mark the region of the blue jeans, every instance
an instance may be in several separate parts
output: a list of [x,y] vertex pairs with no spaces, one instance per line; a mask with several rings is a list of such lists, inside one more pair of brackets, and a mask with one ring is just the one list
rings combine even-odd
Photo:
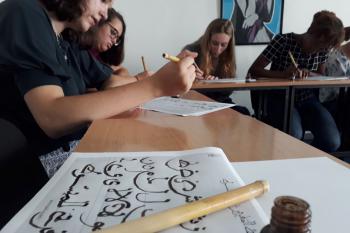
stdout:
[[[291,131],[291,135],[296,138],[301,139],[303,138],[305,130],[311,131],[314,137],[311,145],[326,152],[333,152],[337,150],[341,143],[340,134],[336,124],[332,116],[316,97],[312,98],[296,104],[292,111]],[[275,94],[268,94],[267,98],[266,115],[263,120],[265,122],[281,130],[283,129],[284,101],[284,94],[277,93]]]

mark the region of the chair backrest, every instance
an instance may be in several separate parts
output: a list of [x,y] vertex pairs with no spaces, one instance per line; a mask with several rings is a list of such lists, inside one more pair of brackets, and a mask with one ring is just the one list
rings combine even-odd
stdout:
[[0,193],[0,204],[1,208],[0,225],[0,229],[17,212],[22,208],[24,204],[30,200],[40,189],[46,182],[48,178],[38,158],[34,155],[33,155],[29,149],[27,140],[23,133],[12,123],[4,119],[0,118],[0,181],[2,185],[2,190]]
[[23,134],[15,125],[8,121],[0,118],[0,163],[1,165],[5,165],[6,161],[17,159],[23,155],[26,151],[28,145],[25,137]]

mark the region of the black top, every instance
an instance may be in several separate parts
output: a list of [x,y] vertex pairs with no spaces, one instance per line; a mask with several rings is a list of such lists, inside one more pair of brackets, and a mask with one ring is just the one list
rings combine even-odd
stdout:
[[33,151],[38,155],[44,154],[60,147],[66,147],[67,143],[72,140],[80,139],[86,128],[80,130],[74,133],[58,139],[51,139],[40,129],[29,110],[24,101],[24,95],[30,90],[36,87],[46,85],[56,85],[61,87],[66,97],[85,93],[87,87],[99,87],[103,81],[110,77],[112,73],[111,69],[95,60],[91,57],[87,51],[81,51],[77,45],[71,44],[57,37],[54,32],[49,17],[44,9],[37,0],[11,0],[0,3],[0,78],[1,82],[0,91],[0,117],[8,120],[15,124],[26,136]]
[[[265,58],[272,62],[270,70],[275,71],[285,71],[288,67],[292,65],[291,59],[288,53],[290,50],[299,68],[304,69],[311,71],[317,71],[319,66],[327,61],[328,55],[327,51],[325,51],[314,53],[304,53],[301,48],[297,43],[295,36],[292,32],[287,34],[280,34],[276,35],[269,45],[265,49],[262,54]],[[310,89],[301,89],[296,91],[296,102],[302,102],[314,96],[314,92]]]
[[[229,96],[234,92],[230,90],[210,91],[212,90],[202,90],[198,92],[200,92],[213,99],[219,102],[231,103],[232,102]],[[197,42],[190,44],[185,46],[184,49],[194,52],[198,53],[198,55],[195,59],[195,61],[200,67],[201,65],[203,53],[202,55],[201,50],[200,44]],[[217,66],[215,70],[210,74],[219,78],[228,78],[226,77],[220,77],[220,73],[221,73],[218,69],[219,66]]]

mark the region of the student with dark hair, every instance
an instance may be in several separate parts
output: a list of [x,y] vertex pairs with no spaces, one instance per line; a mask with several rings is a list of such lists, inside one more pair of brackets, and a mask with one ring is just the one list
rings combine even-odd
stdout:
[[[179,55],[181,59],[178,63],[170,62],[164,66],[151,77],[131,84],[116,87],[115,79],[110,68],[98,62],[86,51],[81,51],[77,45],[63,40],[60,34],[64,30],[69,28],[79,32],[85,32],[107,18],[107,10],[110,4],[109,0],[40,0],[6,0],[0,4],[0,75],[2,82],[0,89],[0,104],[1,108],[0,117],[10,121],[22,131],[28,140],[32,151],[39,157],[48,174],[52,176],[69,155],[91,122],[97,119],[107,118],[128,110],[156,97],[177,95],[189,90],[195,77],[195,69],[193,65],[195,54],[187,52]],[[102,91],[85,94],[88,87],[95,87]]]
[[[208,25],[204,34],[196,41],[191,44],[185,46],[183,49],[198,53],[198,55],[195,60],[202,72],[203,73],[197,73],[197,78],[202,79],[227,78],[234,78],[236,74],[235,42],[234,39],[234,29],[231,21],[223,19],[215,19]],[[223,91],[211,92],[204,92],[202,93],[219,102],[232,103],[230,96],[232,91]],[[236,105],[232,108],[246,115],[250,115],[249,110],[245,107]]]
[[116,67],[120,66],[124,59],[125,54],[124,43],[125,36],[126,30],[126,25],[124,19],[121,14],[116,11],[112,8],[108,8],[108,14],[107,19],[100,22],[97,26],[93,27],[87,32],[82,34],[80,38],[80,43],[84,48],[89,49],[93,56],[102,62],[111,66],[115,66]]
[[102,21],[97,25],[93,27],[88,31],[80,35],[79,39],[79,43],[84,49],[88,49],[92,56],[101,62],[105,64],[110,66],[113,70],[113,75],[118,75],[120,80],[120,84],[125,84],[133,82],[150,76],[153,72],[146,71],[139,73],[134,76],[130,76],[128,71],[125,67],[121,66],[122,61],[123,62],[125,54],[124,44],[126,29],[126,25],[124,19],[121,14],[112,8],[108,8],[108,14],[107,19]]
[[[314,15],[312,23],[306,33],[300,34],[290,33],[277,35],[250,67],[249,71],[250,75],[258,79],[262,77],[291,79],[292,77],[299,78],[307,78],[310,72],[324,74],[324,65],[328,57],[328,52],[332,49],[339,46],[344,38],[344,33],[342,21],[334,13],[327,11],[320,11]],[[314,137],[312,145],[327,152],[333,152],[337,150],[340,144],[340,135],[334,120],[329,112],[323,107],[315,93],[312,89],[298,89],[295,94],[295,107],[292,112],[293,116],[293,120],[291,123],[291,135],[301,140],[304,130],[310,130]],[[268,91],[265,122],[277,128],[282,129],[284,106],[284,93],[280,91]],[[253,91],[252,96],[253,107],[257,110],[256,100]],[[294,66],[289,53],[291,53],[299,67]],[[271,69],[265,69],[271,63]]]

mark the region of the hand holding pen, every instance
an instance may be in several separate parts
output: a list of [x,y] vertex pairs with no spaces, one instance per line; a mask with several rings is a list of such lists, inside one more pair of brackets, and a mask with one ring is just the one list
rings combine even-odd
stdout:
[[291,52],[289,51],[288,53],[291,61],[293,65],[294,66],[289,67],[287,70],[288,73],[292,74],[292,80],[296,79],[294,78],[302,79],[306,79],[309,75],[309,71],[306,69],[299,69],[297,64]]
[[[204,76],[204,72],[200,69],[196,62],[195,63],[195,60],[193,64],[195,68],[196,78],[197,79],[201,80],[206,79]],[[166,53],[163,53],[163,57],[168,60],[175,62],[177,62],[181,60],[178,57],[172,56]],[[188,50],[183,50],[186,52],[193,55],[196,55],[192,57],[194,58],[197,57],[197,53],[192,52]]]

